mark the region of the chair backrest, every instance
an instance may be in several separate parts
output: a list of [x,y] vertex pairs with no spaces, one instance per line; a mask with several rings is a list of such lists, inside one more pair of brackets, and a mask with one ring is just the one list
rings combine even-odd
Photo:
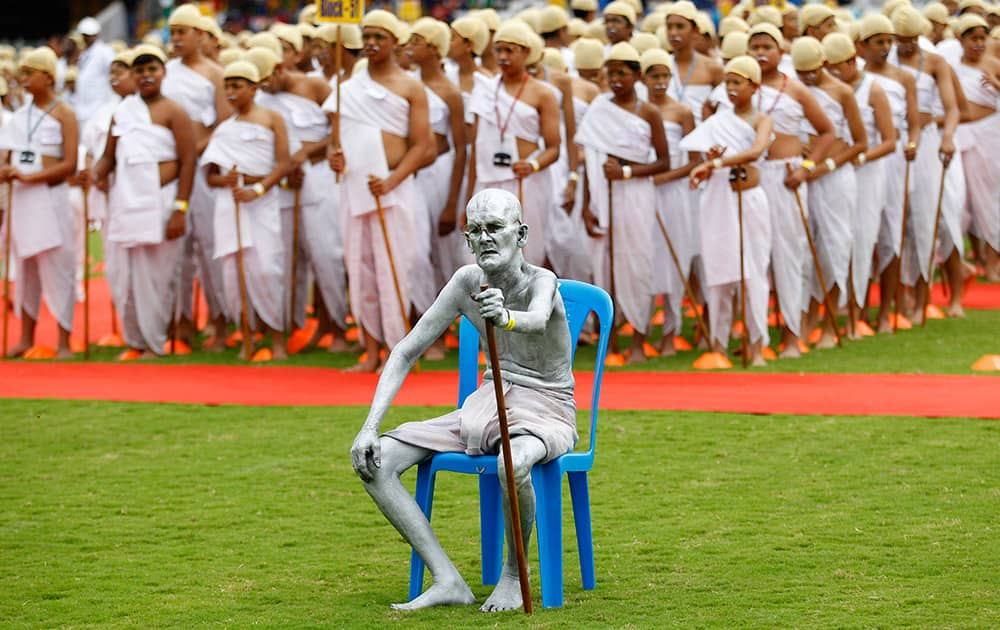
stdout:
[[[559,280],[559,290],[565,307],[571,338],[574,342],[572,356],[574,360],[579,336],[589,314],[593,312],[599,320],[599,330],[590,417],[590,432],[588,453],[593,454],[596,443],[596,432],[601,385],[613,318],[613,307],[609,294],[602,289],[588,283],[572,280]],[[475,326],[466,318],[462,316],[459,334],[459,380],[458,407],[478,387],[480,378],[478,359],[480,347],[480,335]]]

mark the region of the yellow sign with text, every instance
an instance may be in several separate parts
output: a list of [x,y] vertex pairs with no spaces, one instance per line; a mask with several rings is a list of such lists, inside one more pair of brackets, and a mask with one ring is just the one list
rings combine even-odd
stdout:
[[317,22],[324,23],[360,23],[364,13],[364,0],[316,0],[317,13],[315,18]]

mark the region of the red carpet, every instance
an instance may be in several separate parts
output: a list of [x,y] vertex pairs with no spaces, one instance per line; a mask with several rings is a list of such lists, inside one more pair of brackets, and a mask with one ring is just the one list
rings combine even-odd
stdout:
[[[602,409],[652,409],[835,415],[906,415],[910,416],[1000,418],[1000,385],[989,376],[913,375],[823,375],[712,373],[643,373],[615,372],[606,374],[602,397]],[[377,378],[373,375],[347,374],[334,369],[259,366],[175,366],[150,364],[12,363],[0,363],[0,397],[254,405],[370,405]],[[457,375],[453,372],[424,372],[410,375],[395,402],[410,405],[450,405],[456,402]],[[592,373],[578,373],[577,401],[581,408],[588,408],[592,387]]]
[[[91,279],[90,337],[92,344],[111,331],[111,305],[109,289],[103,277]],[[963,303],[966,308],[979,309],[1000,310],[1000,283],[992,284],[976,283],[970,289]],[[36,343],[55,347],[57,339],[57,327],[43,300],[42,312],[38,326]],[[17,342],[20,332],[19,320],[11,313],[9,324],[9,343],[12,347]],[[76,306],[74,336],[82,339],[83,323],[83,305],[80,301]],[[935,304],[943,307],[947,304],[939,284],[935,284],[932,297]],[[199,317],[203,326],[207,317],[207,308],[202,298]],[[872,304],[879,305],[877,286],[873,287]]]

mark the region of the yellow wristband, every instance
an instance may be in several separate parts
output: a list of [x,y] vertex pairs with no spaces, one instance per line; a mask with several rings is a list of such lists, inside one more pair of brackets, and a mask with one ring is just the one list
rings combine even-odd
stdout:
[[534,172],[538,172],[541,169],[539,161],[537,159],[533,159],[529,161],[529,162]]
[[577,172],[573,171],[569,173],[568,178],[569,182],[575,183],[579,181],[579,175]]
[[509,331],[513,330],[515,325],[515,321],[511,314],[509,310],[507,310],[508,319],[508,323],[504,327],[505,330]]
[[174,205],[174,210],[183,213],[187,213],[189,206],[189,202],[181,200],[175,200]]
[[263,183],[259,182],[254,184],[251,188],[256,194],[258,197],[262,196],[266,193],[266,189]]
[[811,173],[815,171],[816,165],[814,161],[807,159],[802,161],[802,167],[806,170]]
[[912,150],[913,149],[917,149],[917,143],[915,142],[909,142],[908,144],[908,148]]

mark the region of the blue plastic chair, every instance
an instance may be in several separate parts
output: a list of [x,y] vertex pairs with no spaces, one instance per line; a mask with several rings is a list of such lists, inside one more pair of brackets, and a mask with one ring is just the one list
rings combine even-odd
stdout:
[[[600,327],[590,419],[589,448],[585,451],[567,453],[548,463],[535,466],[531,473],[537,502],[536,525],[543,607],[562,607],[563,600],[562,475],[568,476],[574,516],[583,589],[593,590],[596,586],[587,473],[594,462],[599,400],[604,365],[612,324],[613,307],[609,295],[598,287],[578,281],[560,280],[559,289],[564,303],[572,340],[578,339],[585,320],[592,311],[597,315]],[[479,475],[482,578],[484,585],[497,584],[503,561],[504,526],[496,455],[469,456],[463,453],[438,453],[418,467],[415,499],[427,518],[431,519],[435,477],[439,470]],[[458,406],[479,386],[479,331],[463,316],[460,326]],[[415,551],[411,553],[410,600],[422,593],[424,563]]]

